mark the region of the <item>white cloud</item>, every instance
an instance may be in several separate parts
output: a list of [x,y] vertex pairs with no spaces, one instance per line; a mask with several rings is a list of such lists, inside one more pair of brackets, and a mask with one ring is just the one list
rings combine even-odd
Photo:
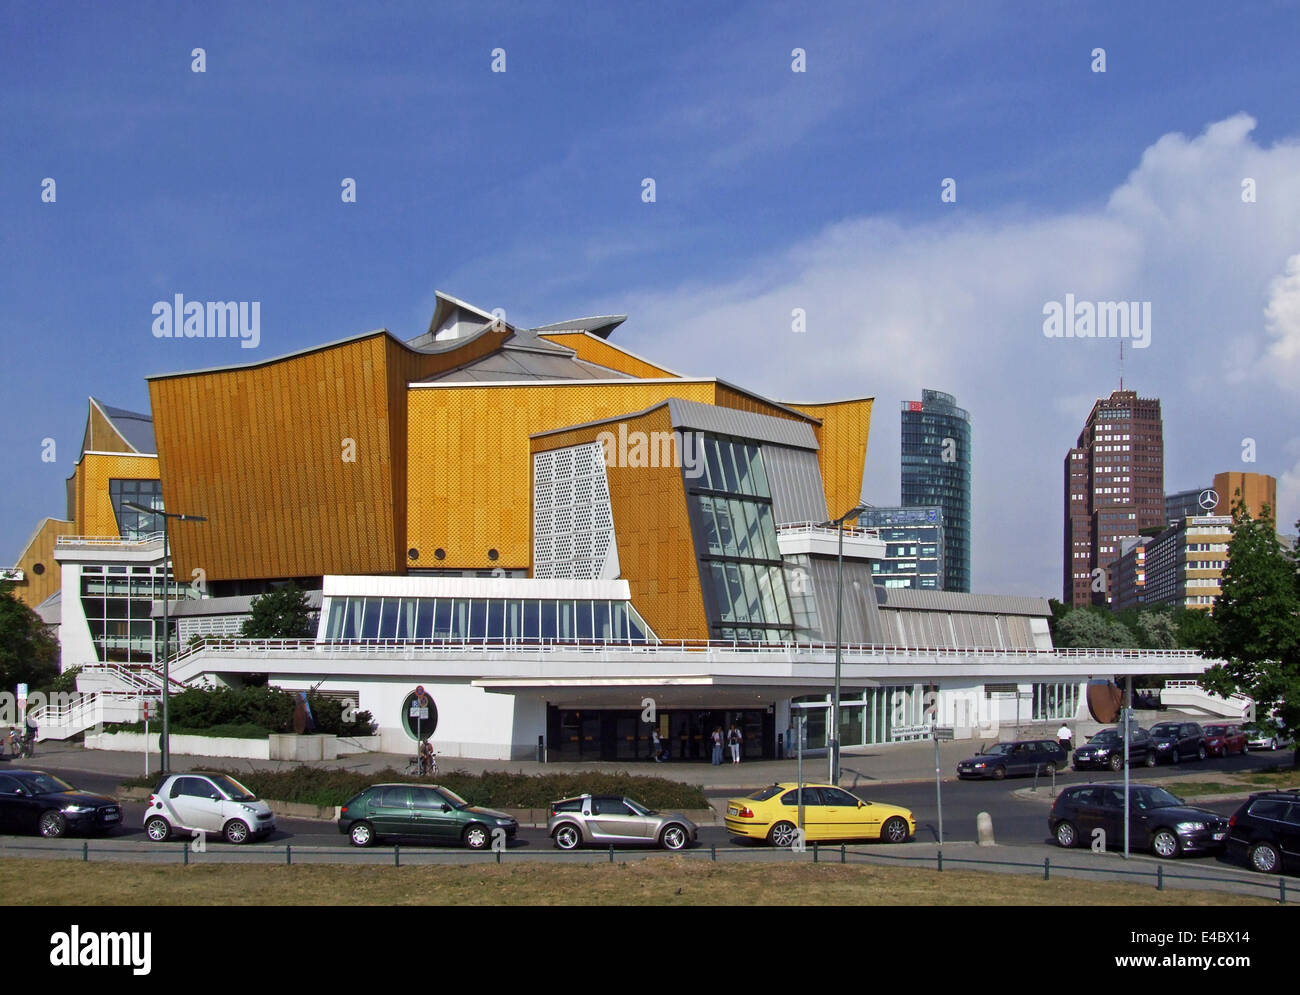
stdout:
[[[972,413],[974,429],[974,580],[977,591],[1059,595],[1061,570],[1062,462],[1095,398],[1119,386],[1118,340],[1048,339],[1042,333],[1042,306],[1071,292],[1079,300],[1152,301],[1151,347],[1124,350],[1124,385],[1164,402],[1167,491],[1200,485],[1239,462],[1242,436],[1259,440],[1259,462],[1252,469],[1281,476],[1289,465],[1285,447],[1300,440],[1293,393],[1300,354],[1300,145],[1289,141],[1264,149],[1251,140],[1255,120],[1239,115],[1210,125],[1201,136],[1165,135],[1155,142],[1103,207],[1048,215],[981,213],[964,204],[959,220],[907,225],[871,217],[846,219],[756,264],[745,277],[721,286],[695,284],[655,291],[627,303],[632,320],[619,339],[686,372],[714,373],[774,397],[801,400],[876,395],[865,494],[877,504],[898,500],[898,406],[927,386],[949,391]],[[1278,503],[1282,522],[1300,517],[1300,486]],[[807,334],[791,332],[790,313],[796,306],[807,311]],[[1241,180],[1255,179],[1257,203],[1242,201]]]

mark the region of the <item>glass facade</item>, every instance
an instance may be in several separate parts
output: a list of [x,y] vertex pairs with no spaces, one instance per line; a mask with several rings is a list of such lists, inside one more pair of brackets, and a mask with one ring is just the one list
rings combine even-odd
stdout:
[[[151,662],[162,656],[162,621],[152,619],[153,602],[163,598],[164,584],[169,580],[167,567],[160,565],[87,565],[82,567],[80,598],[91,636],[100,662]],[[169,597],[174,601],[194,596],[191,586],[169,584]],[[176,633],[172,632],[173,653],[177,649]]]
[[121,539],[134,540],[163,531],[163,520],[158,516],[145,513],[124,506],[126,501],[161,511],[163,507],[160,479],[109,479],[109,492]]
[[1033,685],[1033,711],[1032,716],[1034,720],[1074,719],[1078,710],[1080,684],[1076,683],[1048,683]]
[[857,520],[861,528],[876,529],[886,548],[884,559],[871,562],[874,583],[881,587],[942,590],[944,582],[943,559],[944,530],[942,509],[938,507],[922,508],[871,508]]
[[[896,736],[893,729],[926,724],[926,688],[923,684],[874,688],[842,695],[840,703],[840,748],[915,740],[917,736]],[[805,719],[804,750],[826,750],[831,696],[825,694],[796,698],[792,703],[792,712],[796,722],[800,715]]]
[[968,412],[958,407],[952,395],[925,388],[921,401],[904,402],[902,408],[901,471],[901,504],[908,507],[935,506],[942,508],[944,529],[943,555],[944,569],[942,590],[970,592],[971,425]]
[[685,477],[706,608],[713,637],[751,642],[776,642],[794,640],[794,622],[776,532],[769,487],[760,448],[755,444],[705,435],[702,439],[705,472],[697,478]]
[[658,642],[656,637],[629,602],[603,600],[436,598],[345,596],[330,598],[325,638],[330,641],[377,640],[416,641],[463,641]]

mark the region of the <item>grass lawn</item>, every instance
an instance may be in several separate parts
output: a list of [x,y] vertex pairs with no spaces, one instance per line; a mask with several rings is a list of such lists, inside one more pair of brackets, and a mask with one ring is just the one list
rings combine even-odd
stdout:
[[1285,788],[1300,787],[1300,772],[1292,769],[1273,772],[1251,772],[1239,774],[1218,773],[1215,780],[1194,780],[1166,782],[1163,786],[1172,793],[1181,797],[1218,794],[1237,794],[1244,795],[1270,788]]
[[430,905],[730,905],[753,902],[804,905],[1125,905],[1202,906],[1275,904],[1267,900],[1223,892],[1193,891],[1071,878],[1045,882],[1031,875],[893,868],[858,865],[718,865],[680,857],[658,857],[621,863],[393,867],[224,865],[179,867],[9,858],[0,861],[0,901],[13,905]]

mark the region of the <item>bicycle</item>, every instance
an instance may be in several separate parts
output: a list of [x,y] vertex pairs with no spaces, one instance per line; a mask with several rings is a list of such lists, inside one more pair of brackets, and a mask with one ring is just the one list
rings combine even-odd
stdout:
[[404,772],[405,775],[411,775],[419,777],[430,776],[436,776],[438,772],[437,753],[433,753],[427,760],[419,755],[417,755],[409,760]]

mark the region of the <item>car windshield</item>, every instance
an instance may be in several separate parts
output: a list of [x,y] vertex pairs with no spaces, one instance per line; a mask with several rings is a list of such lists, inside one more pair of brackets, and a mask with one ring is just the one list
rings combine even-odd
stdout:
[[256,800],[256,796],[244,786],[234,779],[226,775],[214,774],[207,775],[209,780],[217,786],[230,800],[239,801],[251,801]]
[[1122,742],[1122,738],[1117,730],[1109,729],[1096,734],[1089,742],[1093,744],[1113,744]]
[[469,807],[469,803],[464,799],[450,789],[443,786],[439,786],[438,790],[455,808],[460,809]]
[[1177,724],[1159,724],[1152,727],[1151,732],[1152,736],[1173,736],[1177,735],[1179,727]]
[[52,775],[40,773],[38,774],[22,775],[20,779],[25,787],[29,789],[34,795],[38,795],[72,791],[76,790],[73,786]]
[[783,790],[780,785],[775,784],[768,787],[761,789],[746,797],[750,800],[762,802],[772,798]]
[[1131,788],[1132,807],[1140,809],[1150,809],[1182,805],[1184,801],[1163,788],[1153,787]]
[[629,798],[623,798],[624,802],[632,809],[635,814],[640,815],[650,815],[651,811],[637,802]]
[[998,743],[989,748],[986,752],[986,755],[1005,755],[1011,753],[1016,744],[1008,743]]
[[1211,725],[1204,727],[1204,730],[1207,735],[1226,735],[1226,727]]

